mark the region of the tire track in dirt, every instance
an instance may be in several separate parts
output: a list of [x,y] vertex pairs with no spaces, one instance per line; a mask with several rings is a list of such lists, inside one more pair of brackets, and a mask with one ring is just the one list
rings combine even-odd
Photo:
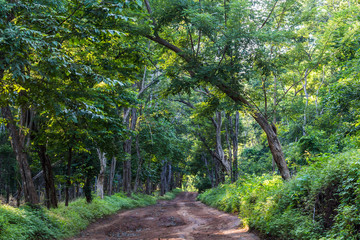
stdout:
[[155,205],[121,212],[117,214],[101,219],[91,225],[85,230],[80,233],[77,237],[71,238],[68,240],[108,240],[131,239],[138,240],[147,239],[151,240],[180,239],[195,240],[230,239],[253,240],[260,240],[258,237],[244,229],[239,227],[241,223],[237,216],[222,212],[207,206],[195,200],[197,193],[180,193],[173,201],[161,201]]

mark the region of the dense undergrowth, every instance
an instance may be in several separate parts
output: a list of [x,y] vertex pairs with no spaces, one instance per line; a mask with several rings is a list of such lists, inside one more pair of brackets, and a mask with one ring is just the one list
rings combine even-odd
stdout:
[[0,205],[0,240],[22,240],[61,239],[75,235],[81,230],[85,229],[88,224],[97,219],[107,215],[115,213],[122,209],[127,209],[155,204],[157,200],[168,200],[173,199],[180,190],[176,189],[174,191],[166,193],[164,196],[159,197],[140,194],[133,194],[130,198],[122,193],[117,193],[111,196],[104,197],[104,199],[96,198],[88,205],[85,199],[81,198],[71,203],[66,208],[63,203],[56,209],[52,209],[48,210],[39,206],[35,207],[23,206],[19,208],[15,208],[8,205]]
[[334,156],[326,155],[314,159],[310,166],[304,167],[290,182],[283,182],[279,176],[265,175],[260,177],[252,176],[245,176],[234,184],[225,184],[213,189],[208,190],[199,196],[200,200],[207,204],[228,212],[237,212],[246,225],[264,235],[266,239],[284,239],[288,240],[317,239],[327,240],[332,239],[354,240],[360,238],[360,150],[354,150]]

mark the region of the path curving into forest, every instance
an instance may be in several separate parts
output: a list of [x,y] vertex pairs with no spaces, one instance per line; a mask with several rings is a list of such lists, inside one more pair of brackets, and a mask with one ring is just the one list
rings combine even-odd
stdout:
[[259,238],[245,229],[239,228],[240,221],[237,216],[222,212],[207,206],[200,202],[196,201],[196,193],[183,192],[179,194],[174,200],[168,201],[161,201],[155,205],[126,211],[111,216],[100,220],[90,225],[87,229],[83,231],[76,237],[70,240],[87,240],[92,239],[96,240],[141,239],[152,239],[156,240],[175,239],[215,240],[230,239],[253,240],[259,240]]

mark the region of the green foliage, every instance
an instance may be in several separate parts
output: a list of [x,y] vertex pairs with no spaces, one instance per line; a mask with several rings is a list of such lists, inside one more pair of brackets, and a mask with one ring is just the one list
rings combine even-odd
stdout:
[[259,144],[259,145],[245,149],[243,151],[240,157],[240,159],[241,163],[239,167],[241,173],[262,175],[260,174],[264,173],[269,173],[272,169],[271,163],[272,163],[270,152],[268,148],[268,147],[263,144]]
[[312,163],[307,167],[303,167],[299,173],[290,182],[284,182],[277,176],[266,175],[260,176],[246,176],[235,183],[222,185],[217,188],[209,190],[199,196],[200,200],[207,204],[229,212],[238,212],[245,224],[267,236],[279,239],[359,239],[360,215],[360,150],[353,150],[333,156],[325,155],[310,159]]
[[74,235],[85,228],[94,220],[107,215],[115,213],[120,210],[146,206],[156,203],[157,199],[162,200],[169,200],[174,198],[182,190],[176,189],[172,192],[168,192],[162,197],[158,197],[141,194],[132,194],[131,199],[122,193],[117,193],[111,196],[107,196],[102,199],[95,197],[89,205],[83,197],[71,203],[66,208],[62,202],[58,208],[48,210],[38,206],[26,206],[19,208],[15,208],[8,205],[0,205],[0,240],[36,240],[63,239]]
[[181,192],[183,191],[180,189],[175,189],[170,192],[166,192],[163,196],[160,196],[156,197],[160,200],[170,200],[176,197],[176,195],[180,193]]

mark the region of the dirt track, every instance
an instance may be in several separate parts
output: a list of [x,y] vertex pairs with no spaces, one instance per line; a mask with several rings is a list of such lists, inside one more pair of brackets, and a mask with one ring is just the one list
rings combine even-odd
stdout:
[[97,239],[95,240],[142,239],[190,239],[200,240],[225,239],[260,240],[253,233],[248,233],[246,229],[239,229],[240,220],[235,216],[211,208],[199,202],[195,201],[196,193],[181,193],[173,201],[162,201],[155,205],[122,212],[100,220],[92,224],[85,230],[71,240]]

